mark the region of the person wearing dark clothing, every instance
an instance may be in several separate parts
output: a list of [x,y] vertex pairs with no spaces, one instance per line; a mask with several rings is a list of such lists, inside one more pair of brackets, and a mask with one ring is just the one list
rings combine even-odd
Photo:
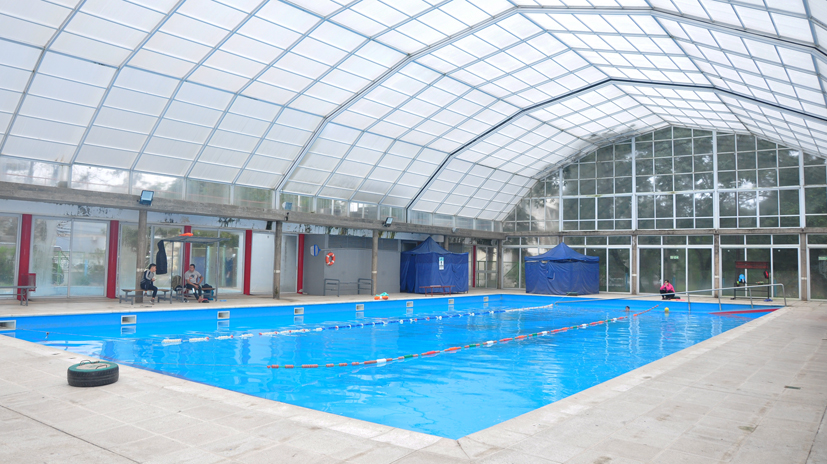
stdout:
[[663,299],[670,300],[675,298],[675,290],[671,283],[667,280],[665,280],[663,286],[659,289]]
[[149,265],[149,266],[144,272],[140,286],[142,290],[148,291],[152,291],[151,303],[154,304],[158,289],[154,284],[156,272],[156,266],[154,263]]
[[194,264],[190,264],[188,271],[184,273],[185,284],[185,288],[193,290],[199,302],[203,301],[202,291],[202,287],[203,277],[196,269]]

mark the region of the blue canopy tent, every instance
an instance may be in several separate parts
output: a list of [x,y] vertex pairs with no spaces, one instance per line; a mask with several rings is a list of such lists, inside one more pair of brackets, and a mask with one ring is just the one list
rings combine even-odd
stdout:
[[453,286],[450,292],[468,292],[468,253],[453,253],[446,250],[429,237],[414,249],[401,253],[400,268],[400,291],[411,293],[426,293],[426,289],[421,287],[435,285],[448,285]]
[[541,255],[525,258],[525,270],[526,292],[534,294],[547,294],[564,295],[570,292],[575,292],[579,294],[599,294],[599,257],[586,256],[576,252],[563,243],[561,243],[551,250]]

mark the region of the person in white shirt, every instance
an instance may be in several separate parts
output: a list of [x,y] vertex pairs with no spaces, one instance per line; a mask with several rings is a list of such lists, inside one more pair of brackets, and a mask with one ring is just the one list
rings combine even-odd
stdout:
[[196,295],[199,302],[202,300],[202,289],[201,284],[203,280],[203,276],[196,270],[194,264],[190,264],[188,271],[184,273],[185,285],[186,289],[192,289]]

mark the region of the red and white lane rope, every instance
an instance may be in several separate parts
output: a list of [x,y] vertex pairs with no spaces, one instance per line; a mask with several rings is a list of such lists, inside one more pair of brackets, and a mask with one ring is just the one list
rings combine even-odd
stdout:
[[434,356],[443,353],[451,353],[466,349],[478,347],[489,347],[499,343],[504,343],[550,335],[574,329],[585,329],[594,326],[616,322],[629,318],[637,317],[650,311],[661,305],[658,304],[644,311],[626,316],[591,322],[573,326],[569,326],[551,330],[505,338],[498,340],[492,340],[439,350],[427,351],[421,354],[412,354],[401,356],[394,358],[380,358],[375,360],[331,363],[305,364],[296,365],[290,364],[279,365],[275,364],[267,365],[267,369],[275,369],[282,368],[286,369],[301,368],[338,367],[379,364],[383,364],[394,361],[400,361],[405,359],[421,357]]

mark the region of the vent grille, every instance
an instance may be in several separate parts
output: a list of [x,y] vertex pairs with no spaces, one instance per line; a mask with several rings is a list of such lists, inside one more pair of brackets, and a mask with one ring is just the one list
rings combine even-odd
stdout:
[[294,307],[294,315],[303,315],[304,313],[304,307]]
[[408,308],[412,308],[414,305],[413,301],[407,301],[406,303],[406,307]]
[[356,311],[364,311],[364,304],[356,304]]
[[137,322],[137,316],[135,315],[122,315],[121,318],[121,324],[136,324]]
[[3,321],[0,321],[0,331],[4,331],[15,330],[16,328],[16,321],[14,320],[7,320]]
[[224,319],[229,319],[230,317],[230,311],[218,311],[217,315],[217,319],[221,320]]

